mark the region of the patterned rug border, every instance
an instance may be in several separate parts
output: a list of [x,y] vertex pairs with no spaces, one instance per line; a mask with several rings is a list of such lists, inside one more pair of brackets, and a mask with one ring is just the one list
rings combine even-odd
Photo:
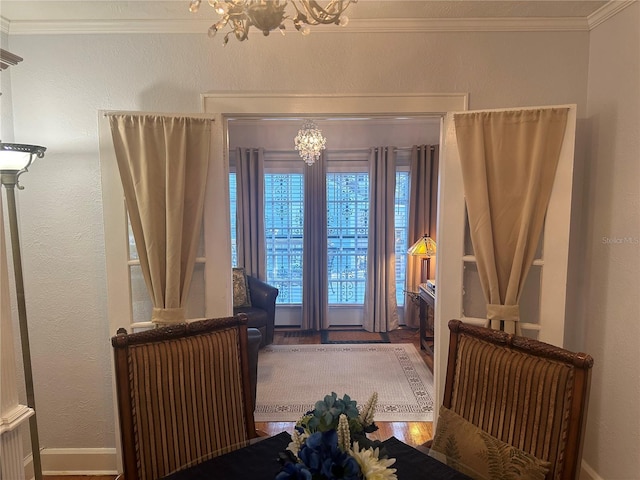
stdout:
[[388,334],[385,332],[375,332],[381,337],[380,340],[330,340],[329,337],[331,333],[343,333],[347,332],[368,333],[374,333],[372,332],[367,332],[363,330],[353,329],[348,330],[337,330],[334,332],[330,330],[321,330],[321,343],[328,345],[362,344],[376,344],[391,343]]
[[[379,421],[433,421],[434,397],[433,377],[425,364],[421,365],[429,379],[424,382],[411,357],[418,362],[424,362],[413,344],[397,344],[371,343],[364,344],[276,345],[268,346],[260,351],[265,353],[277,351],[286,354],[298,354],[302,352],[361,351],[392,350],[396,357],[405,375],[405,379],[413,394],[416,404],[403,404],[379,402],[376,411],[375,419]],[[268,422],[281,421],[296,421],[305,413],[313,408],[313,404],[304,404],[300,402],[284,402],[265,404],[258,397],[255,412],[255,420]],[[367,399],[356,398],[360,406],[364,404]],[[335,392],[340,395],[351,392]]]

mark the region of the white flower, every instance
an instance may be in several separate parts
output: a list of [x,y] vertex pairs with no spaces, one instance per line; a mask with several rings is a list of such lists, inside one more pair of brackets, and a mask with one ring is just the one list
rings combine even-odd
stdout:
[[304,443],[309,435],[308,433],[300,433],[295,429],[292,436],[292,441],[288,444],[287,450],[291,451],[298,458],[298,453],[301,447]]
[[354,442],[350,455],[355,458],[360,466],[363,475],[366,480],[397,480],[397,476],[395,475],[396,469],[388,468],[395,463],[395,459],[379,459],[379,448],[374,448],[364,449],[360,450],[358,442]]
[[374,415],[377,404],[378,398],[378,393],[374,392],[368,401],[363,408],[359,416],[359,422],[365,427],[370,426],[373,422]]
[[338,447],[344,452],[349,451],[349,447],[351,442],[351,438],[348,420],[346,414],[340,414],[339,420],[337,428],[338,442]]

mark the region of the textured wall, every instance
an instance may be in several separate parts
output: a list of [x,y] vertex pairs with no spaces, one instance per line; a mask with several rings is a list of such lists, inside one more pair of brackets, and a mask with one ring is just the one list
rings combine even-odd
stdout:
[[588,111],[590,167],[585,184],[588,216],[584,233],[586,241],[585,297],[586,301],[586,348],[595,358],[585,455],[592,467],[604,478],[611,480],[640,478],[640,458],[637,453],[640,442],[640,378],[638,367],[640,328],[640,301],[638,297],[640,278],[640,84],[640,5],[636,3],[593,31],[591,37],[589,72]]
[[48,146],[47,156],[23,177],[26,189],[19,194],[27,299],[32,335],[36,389],[43,447],[114,447],[109,335],[106,313],[106,285],[97,124],[97,110],[110,109],[185,112],[199,112],[200,93],[208,91],[273,91],[299,93],[432,93],[469,92],[471,109],[566,103],[578,103],[578,116],[585,116],[589,37],[585,32],[567,33],[323,34],[301,38],[295,35],[253,38],[241,45],[232,41],[226,48],[202,35],[85,35],[11,36],[9,48],[26,59],[11,71],[15,139]]

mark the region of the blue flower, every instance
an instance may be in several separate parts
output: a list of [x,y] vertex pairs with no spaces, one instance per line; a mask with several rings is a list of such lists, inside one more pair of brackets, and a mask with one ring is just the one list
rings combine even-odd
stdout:
[[312,476],[311,472],[307,469],[305,465],[298,463],[287,463],[274,479],[277,480],[312,480]]
[[330,480],[337,479],[356,480],[360,478],[360,467],[356,460],[338,447],[338,438],[336,430],[332,430],[325,432],[317,432],[310,435],[300,449],[298,456],[307,467],[313,476],[320,475],[320,478]]

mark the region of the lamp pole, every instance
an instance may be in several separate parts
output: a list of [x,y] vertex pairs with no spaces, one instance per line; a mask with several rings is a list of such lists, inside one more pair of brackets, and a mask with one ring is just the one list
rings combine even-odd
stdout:
[[0,161],[0,182],[5,188],[7,195],[7,208],[9,216],[9,224],[12,248],[18,316],[27,401],[27,405],[35,412],[30,416],[29,422],[35,480],[42,480],[42,470],[35,404],[34,388],[27,318],[20,244],[18,230],[17,213],[15,197],[15,188],[22,189],[18,182],[19,175],[25,172],[35,156],[42,157],[46,148],[37,146],[0,143],[0,153],[4,156],[7,152],[28,154],[25,165],[21,165],[19,169],[13,165],[8,167],[4,165],[4,157]]

